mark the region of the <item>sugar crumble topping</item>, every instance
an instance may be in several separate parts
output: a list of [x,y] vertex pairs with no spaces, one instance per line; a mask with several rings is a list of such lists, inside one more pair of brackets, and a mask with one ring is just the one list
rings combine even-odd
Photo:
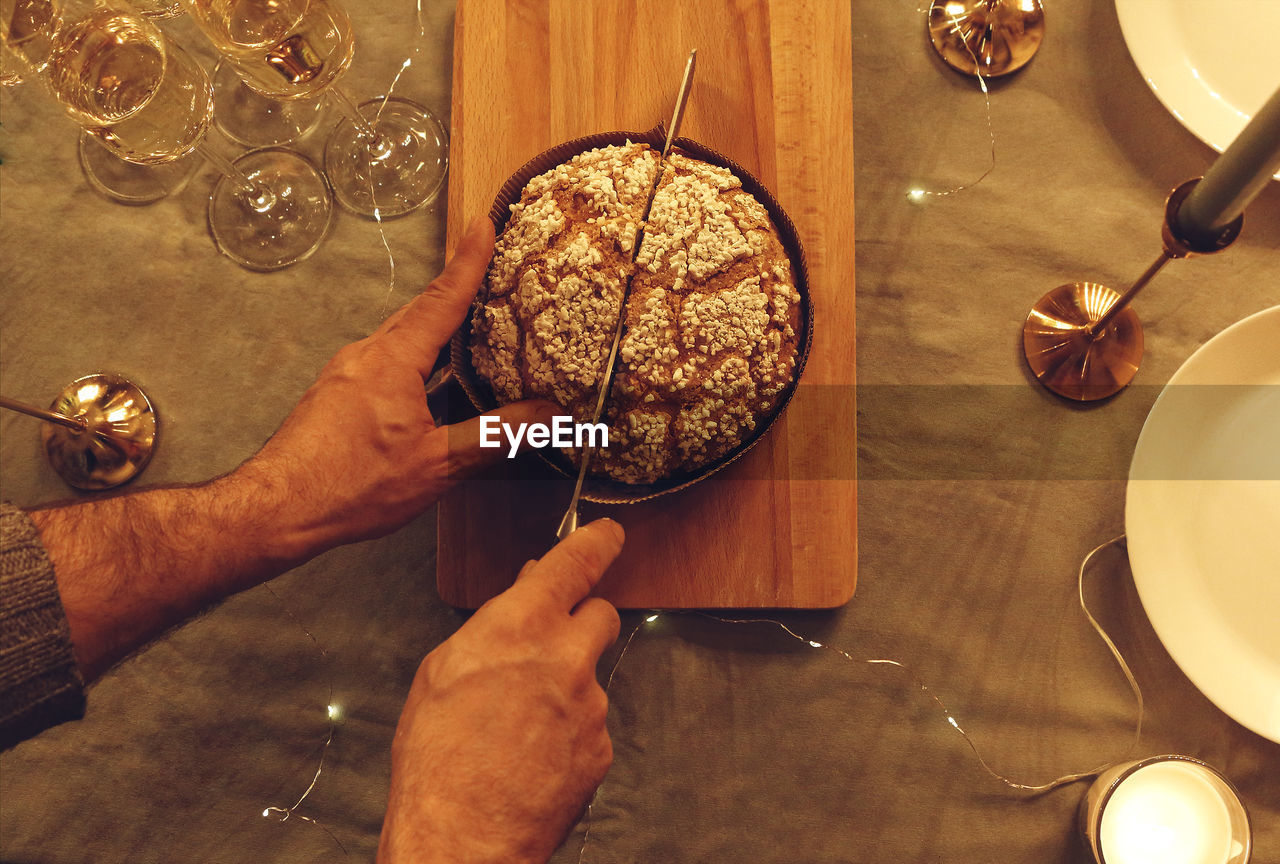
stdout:
[[627,144],[585,152],[528,182],[497,245],[487,278],[487,299],[473,314],[472,363],[502,403],[533,397],[552,398],[580,420],[590,419],[627,279],[634,269],[623,338],[605,419],[610,425],[610,447],[596,452],[596,471],[626,483],[648,483],[707,464],[738,446],[771,415],[796,370],[800,301],[788,259],[766,210],[729,170],[675,153],[669,159],[654,198],[635,265],[630,260],[659,158],[647,144]]

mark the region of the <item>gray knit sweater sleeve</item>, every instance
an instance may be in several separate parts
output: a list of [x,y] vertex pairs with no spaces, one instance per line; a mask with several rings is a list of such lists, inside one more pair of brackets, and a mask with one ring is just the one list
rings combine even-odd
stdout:
[[51,564],[36,529],[27,514],[6,502],[0,502],[0,749],[6,749],[56,724],[83,717],[85,708],[84,686],[73,655],[69,630]]

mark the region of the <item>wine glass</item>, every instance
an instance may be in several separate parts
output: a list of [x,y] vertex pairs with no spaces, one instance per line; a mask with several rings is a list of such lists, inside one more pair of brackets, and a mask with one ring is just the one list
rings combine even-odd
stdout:
[[213,122],[216,128],[230,140],[247,147],[277,146],[291,143],[311,133],[320,123],[324,110],[324,99],[296,100],[285,101],[262,95],[245,84],[231,64],[224,59],[219,59],[212,74],[215,98]]
[[[183,188],[198,168],[198,160],[186,158],[159,165],[143,165],[125,162],[98,144],[92,136],[82,132],[78,147],[80,164],[91,187],[102,194],[121,203],[138,204],[151,203]],[[15,84],[21,81],[20,66],[30,74],[40,75],[47,66],[52,48],[52,38],[62,24],[62,8],[53,0],[0,0],[0,31],[4,32],[7,50],[0,54],[6,68],[0,75],[0,83]],[[177,0],[141,0],[140,12],[147,17],[168,17]]]
[[[219,249],[245,268],[275,270],[305,258],[320,245],[331,221],[332,206],[325,180],[313,164],[300,155],[275,148],[248,152],[231,163],[207,145],[206,138],[214,107],[211,81],[194,59],[133,8],[118,0],[67,0],[53,29],[42,77],[68,114],[91,136],[120,158],[139,164],[163,164],[197,151],[223,173],[210,199],[209,227]],[[44,0],[0,0],[9,4],[48,3]]]
[[303,99],[325,92],[344,117],[330,135],[325,148],[325,167],[336,198],[347,208],[361,215],[380,218],[404,214],[433,199],[441,187],[447,164],[447,136],[441,124],[424,108],[404,99],[373,99],[358,106],[336,84],[354,57],[354,40],[347,12],[334,0],[181,0],[189,13],[250,89],[280,100]]
[[52,43],[52,36],[60,22],[59,10],[52,0],[0,0],[0,55],[0,77],[7,86],[19,83],[24,75],[40,75],[47,65]]
[[197,173],[202,163],[197,153],[166,162],[144,164],[127,161],[102,143],[98,138],[86,131],[81,131],[76,151],[82,172],[91,189],[112,201],[128,205],[141,205],[152,204],[181,191]]

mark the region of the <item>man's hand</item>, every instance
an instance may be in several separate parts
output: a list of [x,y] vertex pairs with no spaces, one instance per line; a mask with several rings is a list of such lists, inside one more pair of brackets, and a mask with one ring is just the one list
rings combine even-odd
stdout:
[[380,864],[451,862],[521,864],[546,861],[568,833],[611,764],[612,751],[606,728],[607,699],[594,674],[601,653],[618,638],[619,619],[611,604],[600,598],[584,599],[622,548],[624,535],[617,523],[602,519],[577,530],[538,561],[528,562],[512,587],[483,606],[457,633],[425,658],[414,680],[393,741],[390,797],[378,854]]
[[[463,320],[484,275],[494,241],[492,224],[483,218],[474,224],[445,270],[420,296],[396,312],[371,336],[340,350],[260,453],[226,476],[196,486],[141,489],[121,495],[32,511],[31,515],[53,564],[80,671],[89,681],[134,649],[216,601],[271,578],[334,545],[389,533],[423,511],[454,483],[485,462],[502,457],[502,448],[479,448],[479,419],[444,428],[436,426],[427,408],[423,381],[439,352]],[[549,422],[557,408],[543,401],[505,405],[501,413],[508,422]]]
[[[235,473],[239,481],[252,481],[262,501],[273,505],[272,522],[286,531],[277,541],[307,557],[337,544],[379,536],[397,529],[431,505],[449,487],[478,468],[505,455],[503,448],[479,448],[480,418],[447,427],[437,427],[428,411],[423,384],[437,355],[463,321],[482,280],[494,246],[493,226],[485,217],[474,221],[447,267],[418,297],[391,315],[375,333],[340,350],[261,452]],[[508,405],[493,414],[512,424],[537,422],[549,425],[558,409],[550,402],[530,401]]]

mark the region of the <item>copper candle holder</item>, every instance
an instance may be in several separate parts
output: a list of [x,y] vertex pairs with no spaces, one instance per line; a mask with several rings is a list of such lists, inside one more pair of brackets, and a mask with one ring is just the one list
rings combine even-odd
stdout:
[[943,60],[955,70],[972,76],[997,77],[1014,72],[1031,60],[1041,45],[1044,34],[1044,14],[1040,0],[933,0],[928,14],[928,28],[932,45]]
[[158,431],[156,413],[145,393],[128,379],[112,373],[96,373],[78,379],[66,386],[47,411],[0,396],[0,407],[45,420],[41,432],[43,444],[50,464],[66,483],[78,489],[93,491],[113,488],[129,481],[146,467],[154,450]]
[[1201,178],[1191,179],[1176,187],[1167,198],[1162,231],[1163,249],[1161,254],[1123,294],[1094,282],[1078,282],[1061,285],[1044,295],[1033,307],[1023,326],[1023,347],[1026,360],[1037,380],[1054,394],[1076,401],[1093,401],[1108,398],[1128,385],[1138,370],[1144,349],[1142,325],[1130,305],[1134,298],[1170,260],[1220,252],[1237,239],[1244,221],[1241,215],[1213,236],[1192,236],[1179,227],[1178,217],[1182,204]]

